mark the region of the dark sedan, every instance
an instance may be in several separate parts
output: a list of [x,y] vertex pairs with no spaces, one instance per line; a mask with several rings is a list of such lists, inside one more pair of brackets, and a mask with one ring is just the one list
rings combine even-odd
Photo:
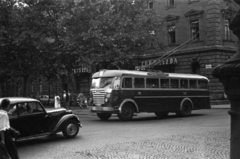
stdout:
[[[71,110],[67,110],[64,108],[60,108],[56,109],[52,108],[45,108],[39,100],[34,99],[30,98],[18,97],[7,97],[10,101],[10,111],[8,112],[10,120],[10,126],[17,130],[22,134],[17,138],[19,139],[36,137],[46,135],[52,135],[57,133],[62,132],[66,138],[71,138],[75,137],[78,133],[79,129],[82,125],[78,117],[73,114]],[[0,98],[0,103],[3,99],[5,98]]]

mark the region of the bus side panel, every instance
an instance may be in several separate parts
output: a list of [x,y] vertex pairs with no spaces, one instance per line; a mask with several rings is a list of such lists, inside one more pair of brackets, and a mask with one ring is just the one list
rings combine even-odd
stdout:
[[160,112],[160,111],[164,112],[168,111],[167,112],[179,111],[180,109],[180,104],[183,98],[181,96],[179,99],[179,93],[177,92],[173,93],[172,91],[168,91],[150,90],[140,90],[135,92],[135,100],[137,103],[139,107],[140,112]]
[[194,110],[203,109],[211,109],[210,102],[210,98],[208,97],[204,97],[200,98],[191,98],[192,101],[194,106]]
[[189,97],[191,100],[193,104],[194,110],[201,109],[209,109],[211,108],[210,103],[210,99],[209,92],[207,89],[206,91],[204,90],[202,91],[189,91],[188,93]]
[[119,105],[126,99],[130,99],[134,100],[134,91],[131,89],[123,89],[121,90],[120,91],[119,98],[119,102],[118,100]]

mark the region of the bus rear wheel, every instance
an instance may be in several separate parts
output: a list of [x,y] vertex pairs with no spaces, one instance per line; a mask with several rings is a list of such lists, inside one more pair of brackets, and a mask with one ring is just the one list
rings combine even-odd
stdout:
[[128,121],[132,119],[134,113],[134,109],[132,105],[128,103],[127,103],[125,104],[124,104],[122,108],[120,113],[118,115],[119,119],[123,121]]
[[97,113],[97,115],[100,119],[106,121],[104,120],[108,120],[111,116],[113,114],[109,113]]
[[155,112],[155,114],[158,118],[162,119],[167,117],[168,116],[168,112]]
[[182,106],[182,108],[180,112],[177,112],[177,115],[181,117],[186,117],[191,115],[192,109],[192,105],[189,101],[185,101]]

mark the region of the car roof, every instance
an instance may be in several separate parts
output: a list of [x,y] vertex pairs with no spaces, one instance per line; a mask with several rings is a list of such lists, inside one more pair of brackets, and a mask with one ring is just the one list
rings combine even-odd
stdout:
[[1,98],[0,99],[0,103],[1,103],[3,99],[9,99],[10,100],[10,104],[21,102],[40,102],[37,100],[32,98],[24,97],[3,97]]

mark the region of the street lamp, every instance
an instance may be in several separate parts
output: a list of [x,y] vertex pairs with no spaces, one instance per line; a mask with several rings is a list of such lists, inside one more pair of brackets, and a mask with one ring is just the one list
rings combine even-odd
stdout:
[[[219,78],[220,82],[222,82],[224,87],[224,90],[227,95],[231,105],[231,107],[229,111],[229,115],[231,116],[231,129],[230,150],[230,159],[239,159],[240,155],[239,147],[240,145],[240,46],[239,44],[237,53],[229,60],[223,64],[213,69],[212,75],[217,78]],[[238,38],[240,41],[240,9],[230,24],[230,28],[233,32]],[[240,5],[240,0],[236,0],[234,1]]]

